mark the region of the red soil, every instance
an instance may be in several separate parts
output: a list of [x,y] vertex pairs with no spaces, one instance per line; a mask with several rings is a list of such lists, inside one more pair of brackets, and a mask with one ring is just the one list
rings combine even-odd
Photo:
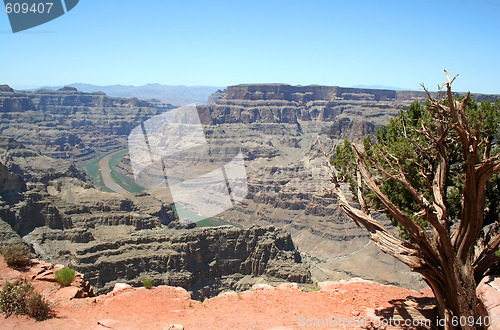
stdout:
[[[22,277],[32,280],[33,284],[53,305],[57,317],[44,321],[36,321],[24,316],[11,316],[0,321],[0,328],[5,329],[145,329],[170,329],[169,324],[180,324],[186,329],[307,329],[315,328],[346,329],[359,328],[366,325],[364,321],[366,316],[371,317],[382,312],[391,318],[394,301],[412,296],[416,298],[433,296],[430,292],[421,293],[397,287],[381,285],[373,282],[358,280],[335,282],[326,282],[320,286],[320,290],[315,292],[302,292],[295,284],[285,284],[278,287],[258,286],[253,290],[239,293],[227,292],[202,302],[191,300],[189,294],[182,288],[163,286],[148,290],[143,288],[129,288],[94,298],[73,298],[76,288],[60,288],[56,283],[46,280],[33,280],[40,268],[36,266],[23,273],[8,268],[0,256],[0,281],[11,280]],[[335,320],[344,322],[345,326],[336,325]],[[321,322],[329,326],[320,327]]]

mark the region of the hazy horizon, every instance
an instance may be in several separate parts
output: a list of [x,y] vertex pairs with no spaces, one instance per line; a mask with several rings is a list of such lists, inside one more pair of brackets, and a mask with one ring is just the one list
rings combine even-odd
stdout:
[[[0,84],[6,84],[16,90],[34,91],[40,89],[51,89],[56,90],[67,86],[72,87],[79,85],[108,88],[120,87],[129,88],[138,88],[157,85],[162,87],[185,88],[210,88],[223,90],[230,86],[240,85],[263,84],[285,84],[293,86],[307,86],[322,85],[320,84],[291,84],[279,82],[258,83],[260,82],[252,83],[241,83],[232,85],[222,86],[194,85],[167,85],[154,82],[141,85],[127,85],[123,84],[103,85],[99,85],[91,83],[73,83],[49,86],[50,85],[13,85],[6,82],[0,82]],[[419,88],[407,88],[394,86],[376,85],[367,85],[361,84],[349,86],[334,85],[323,85],[326,86],[337,86],[343,88],[375,89],[393,90],[400,91],[424,91],[419,84]],[[455,90],[456,92],[461,93],[472,92],[470,93],[481,94],[500,95],[500,93],[484,93],[473,90]],[[433,92],[438,91],[438,86],[425,86],[428,90]],[[78,88],[79,91],[85,91]]]
[[500,71],[497,61],[500,56],[500,45],[496,42],[500,24],[496,14],[500,8],[500,3],[495,1],[444,0],[439,2],[365,1],[354,2],[317,0],[309,1],[255,1],[250,3],[229,1],[207,2],[200,1],[180,2],[143,1],[139,3],[129,2],[87,0],[81,2],[70,12],[52,21],[26,31],[12,33],[6,11],[0,11],[0,37],[4,51],[0,54],[2,82],[14,86],[58,86],[78,81],[103,86],[120,84],[138,86],[150,83],[191,86],[226,86],[244,83],[264,83],[279,82],[295,85],[378,86],[396,86],[403,89],[418,90],[422,82],[432,91],[445,80],[444,69],[461,76],[455,81],[455,90],[499,95],[500,89],[495,83]]

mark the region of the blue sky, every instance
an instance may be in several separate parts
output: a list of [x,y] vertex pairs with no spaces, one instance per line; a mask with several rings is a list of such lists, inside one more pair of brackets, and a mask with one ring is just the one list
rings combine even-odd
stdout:
[[17,87],[62,85],[77,82],[104,85],[116,84],[135,85],[154,83],[173,85],[201,85],[224,86],[242,83],[262,83],[317,84],[347,86],[360,85],[382,85],[419,90],[420,81],[433,90],[444,79],[443,68],[461,74],[455,85],[456,90],[500,94],[500,1],[463,0],[445,1],[361,1],[311,0],[307,1],[257,0],[252,1],[106,0],[81,0],[74,9],[58,19],[26,31],[12,34],[5,10],[0,10],[0,82]]

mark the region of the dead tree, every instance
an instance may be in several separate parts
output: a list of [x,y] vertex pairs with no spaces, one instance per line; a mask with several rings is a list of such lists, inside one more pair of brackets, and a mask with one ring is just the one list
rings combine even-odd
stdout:
[[[491,155],[491,139],[481,138],[481,119],[473,127],[467,118],[466,107],[469,97],[469,93],[462,101],[454,97],[451,87],[456,75],[451,81],[446,71],[447,81],[440,88],[446,87],[446,93],[442,100],[433,99],[427,89],[422,85],[428,96],[429,106],[434,124],[431,128],[422,123],[421,130],[428,143],[424,146],[418,141],[411,141],[423,157],[432,153],[433,159],[430,171],[422,171],[420,174],[427,183],[431,198],[426,198],[423,192],[414,187],[407,178],[396,158],[389,154],[381,156],[391,166],[389,170],[369,156],[364,148],[353,145],[355,154],[357,174],[357,198],[360,206],[348,199],[342,190],[334,168],[328,158],[328,164],[331,168],[333,188],[330,192],[337,196],[340,206],[347,216],[368,230],[372,239],[382,251],[391,255],[410,267],[412,271],[419,272],[435,294],[440,317],[446,320],[446,329],[476,329],[481,327],[478,323],[476,287],[476,279],[482,278],[491,266],[498,260],[495,253],[500,243],[500,234],[488,232],[485,239],[481,240],[485,210],[486,184],[493,175],[500,172],[500,154]],[[458,143],[461,147],[465,177],[463,189],[461,218],[456,229],[451,230],[452,225],[445,202],[446,182],[449,169],[449,143]],[[404,186],[418,203],[420,211],[412,216],[425,219],[428,226],[424,228],[406,214],[381,191],[378,179],[382,176],[389,180],[394,180]],[[388,213],[402,225],[409,235],[409,240],[404,240],[394,235],[371,215],[363,190],[368,190],[374,193]],[[329,157],[321,145],[325,157]]]

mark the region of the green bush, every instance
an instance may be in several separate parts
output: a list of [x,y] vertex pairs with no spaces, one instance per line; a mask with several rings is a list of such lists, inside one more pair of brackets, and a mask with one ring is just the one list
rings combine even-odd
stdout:
[[143,286],[147,289],[151,289],[153,286],[153,280],[150,278],[144,278],[143,281]]
[[35,291],[33,286],[28,282],[21,280],[19,280],[13,283],[6,282],[0,294],[0,311],[7,317],[13,314],[22,315],[27,315],[36,319],[37,320],[44,320],[53,316],[53,313],[48,302],[43,297],[41,294]]
[[15,244],[11,245],[0,247],[0,253],[3,255],[4,259],[8,266],[17,266],[19,267],[27,265],[29,263],[29,259],[31,255],[29,247],[23,244]]
[[71,284],[75,278],[76,274],[74,270],[70,268],[65,267],[65,268],[58,270],[54,273],[54,277],[57,282],[62,286],[67,286]]
[[44,320],[51,317],[53,313],[48,302],[44,298],[40,293],[35,291],[31,294],[30,294],[27,300],[28,315],[38,320]]

